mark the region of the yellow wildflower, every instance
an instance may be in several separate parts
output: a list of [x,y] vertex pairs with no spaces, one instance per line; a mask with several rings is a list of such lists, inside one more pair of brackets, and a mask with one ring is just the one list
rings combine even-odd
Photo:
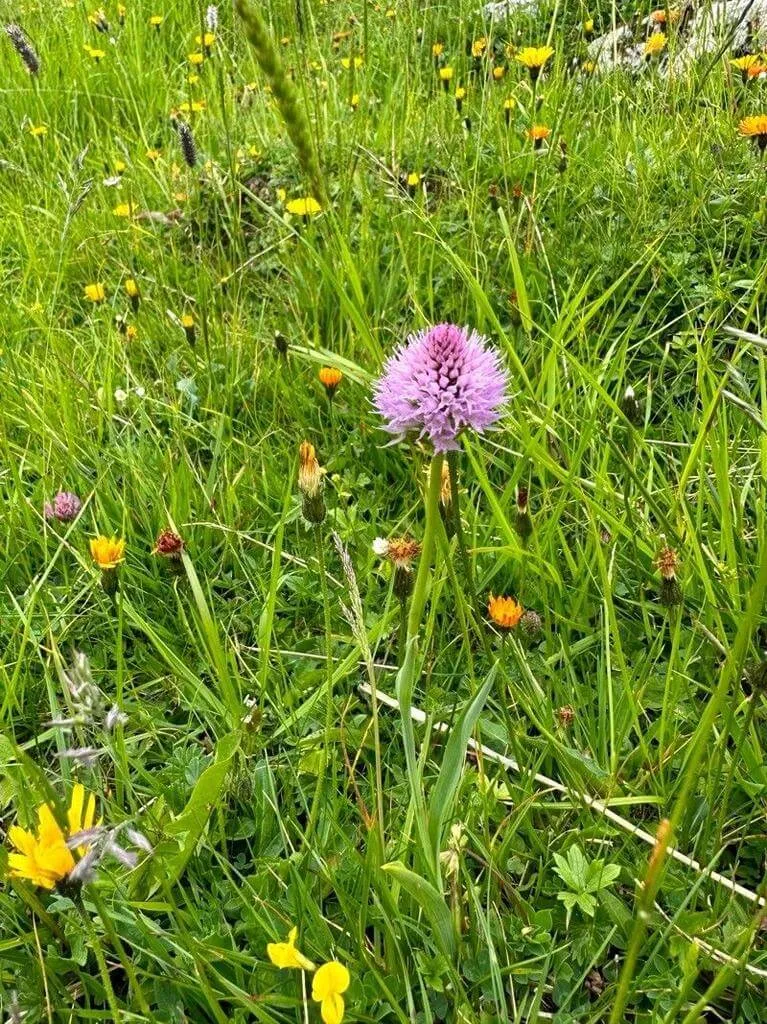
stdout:
[[760,149],[763,150],[767,147],[767,115],[753,115],[744,118],[739,122],[738,129],[739,134],[743,137],[752,138],[756,140]]
[[[67,844],[67,837],[89,829],[93,826],[95,814],[95,797],[91,793],[86,806],[84,787],[78,783],[73,789],[71,803],[67,814],[68,824],[67,834],[61,828],[50,805],[44,804],[38,808],[38,826],[36,832],[13,825],[8,832],[9,841],[17,852],[10,853],[8,857],[9,872],[11,877],[26,880],[37,886],[50,890],[60,881],[68,876],[75,866],[75,859]],[[77,849],[81,857],[88,847],[84,845]]]
[[348,969],[338,961],[331,961],[320,966],[314,975],[312,981],[312,999],[320,1004],[321,1017],[324,1024],[341,1024],[345,1007],[342,994],[347,990],[350,984],[350,975]]
[[286,207],[287,212],[293,215],[307,217],[318,214],[322,211],[322,207],[315,198],[310,196],[293,199],[287,202]]
[[99,303],[105,301],[106,295],[104,285],[100,283],[92,283],[85,286],[84,291],[84,297],[94,303]]
[[287,941],[267,944],[266,950],[271,963],[281,969],[292,968],[310,971],[315,970],[315,965],[296,948],[296,942],[298,931],[297,927],[293,927],[289,933]]
[[552,56],[554,52],[553,48],[549,46],[543,46],[539,47],[525,47],[515,54],[515,60],[528,69],[532,81],[536,81],[542,69]]
[[646,41],[644,48],[644,55],[649,58],[662,52],[666,46],[667,40],[665,33],[661,32],[656,32]]
[[100,570],[114,570],[123,562],[126,543],[124,539],[119,539],[115,536],[110,538],[103,535],[91,539],[89,543],[91,556]]

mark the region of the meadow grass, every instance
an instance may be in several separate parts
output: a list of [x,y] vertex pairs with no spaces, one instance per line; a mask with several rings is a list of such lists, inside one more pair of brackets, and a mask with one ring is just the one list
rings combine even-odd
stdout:
[[[62,822],[76,782],[97,796],[97,816],[129,855],[103,857],[92,879],[47,890],[8,875],[9,840],[0,853],[0,1003],[6,1021],[318,1021],[327,1004],[312,998],[312,971],[276,967],[266,949],[298,928],[298,949],[316,965],[338,960],[350,973],[344,1020],[373,1022],[764,1021],[765,703],[767,395],[762,314],[765,273],[765,168],[757,147],[737,136],[738,119],[766,109],[760,80],[744,85],[724,54],[667,75],[652,61],[638,74],[585,71],[584,18],[600,33],[635,11],[556,1],[488,27],[469,0],[435,6],[279,0],[259,11],[281,63],[262,72],[236,10],[222,3],[208,49],[205,3],[136,1],[97,12],[79,2],[2,2],[3,23],[19,23],[41,59],[35,75],[3,37],[0,119],[0,430],[1,826],[34,825],[37,807],[49,802]],[[391,442],[370,402],[385,360],[412,331],[443,321],[468,324],[490,338],[510,374],[509,400],[495,431],[463,434],[451,463],[453,512],[440,515],[428,441]],[[413,597],[401,601],[375,538],[423,537],[430,516]],[[307,525],[297,485],[299,444],[312,443],[324,472],[325,520]],[[498,629],[487,616],[489,594],[513,596],[540,619],[527,631]],[[125,562],[103,579],[88,549],[97,534],[126,539]],[[507,47],[549,42],[555,52],[535,87]],[[64,489],[84,503],[75,521],[45,519],[43,505]],[[152,553],[164,529],[184,539],[179,559]],[[289,203],[322,191],[320,215],[291,215]],[[331,402],[317,375],[326,365],[343,373]],[[676,552],[676,582],[663,584],[656,557]],[[189,124],[196,151],[186,163],[176,121]],[[99,697],[82,715],[70,682]],[[526,136],[534,122],[552,128],[540,150]],[[517,504],[529,492],[529,537]],[[437,66],[454,68],[445,91]]]

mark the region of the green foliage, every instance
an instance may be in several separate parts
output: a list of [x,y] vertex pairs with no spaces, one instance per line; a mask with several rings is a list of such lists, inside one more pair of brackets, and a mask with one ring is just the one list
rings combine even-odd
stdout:
[[[764,160],[736,131],[739,118],[763,111],[762,83],[742,84],[724,57],[677,72],[582,74],[587,16],[599,33],[649,7],[547,2],[490,27],[470,0],[435,5],[277,0],[258,9],[257,54],[231,4],[219,4],[215,41],[197,66],[208,4],[187,0],[104,4],[107,32],[81,3],[24,0],[2,8],[40,53],[40,71],[32,77],[4,32],[0,41],[5,83],[0,115],[0,500],[0,1015],[4,1021],[318,1022],[310,978],[271,965],[265,948],[298,927],[298,948],[316,964],[336,958],[351,970],[345,1019],[386,1024],[525,1022],[762,1020],[766,954],[755,901],[711,878],[710,869],[755,893],[764,887],[767,433]],[[370,405],[371,386],[385,358],[412,330],[446,319],[476,327],[500,350],[511,375],[510,399],[496,431],[462,438],[456,461],[468,573],[453,520],[433,515],[433,569],[421,579],[417,636],[402,674],[404,623],[389,564],[373,552],[376,537],[423,536],[428,446],[412,439],[390,446]],[[12,825],[32,827],[44,801],[65,815],[76,781],[95,794],[104,828],[139,857],[135,868],[109,855],[85,887],[44,890],[6,878]],[[301,441],[316,445],[328,514],[319,532],[305,528],[295,481]],[[490,593],[512,595],[540,616],[541,631],[500,633],[484,614]],[[100,533],[127,540],[116,596],[104,593],[87,542]],[[86,721],[65,680],[79,651],[87,657],[101,712]],[[548,41],[556,52],[535,90],[507,47]],[[673,846],[701,867],[667,857],[646,889],[652,837],[662,819],[674,818]],[[664,606],[656,557],[664,544],[677,551],[680,604]],[[286,208],[321,172],[326,199],[321,216],[292,217]],[[78,493],[85,507],[73,523],[44,519],[43,506],[61,489]],[[194,170],[184,164],[173,119],[188,121],[200,156]],[[185,540],[176,562],[152,553],[161,529]],[[427,718],[407,722],[381,698],[397,693]],[[331,403],[316,375],[325,364],[344,373]],[[455,71],[447,93],[437,81],[433,44]],[[532,531],[521,535],[516,501],[527,490]],[[533,120],[553,129],[538,151],[526,136]],[[469,56],[477,37],[487,37],[486,57]],[[104,301],[85,298],[101,282]]]
[[577,906],[587,917],[594,917],[598,902],[597,897],[619,877],[621,870],[620,865],[605,863],[602,859],[588,861],[583,852],[577,845],[572,845],[565,856],[554,852],[555,870],[568,889],[557,893],[557,898],[562,901],[567,911],[567,924],[573,911]]

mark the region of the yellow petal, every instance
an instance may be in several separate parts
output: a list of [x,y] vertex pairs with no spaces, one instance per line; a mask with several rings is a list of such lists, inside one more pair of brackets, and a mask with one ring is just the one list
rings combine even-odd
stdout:
[[341,994],[348,989],[350,982],[350,974],[346,967],[338,961],[331,961],[320,966],[313,978],[312,997],[315,1001],[322,1001],[333,995]]
[[82,827],[86,830],[91,829],[94,823],[96,805],[95,796],[92,792],[89,796]]
[[70,806],[68,812],[68,826],[70,835],[82,831],[82,814],[84,798],[84,788],[82,784],[78,783],[73,788]]
[[293,927],[289,933],[287,942],[268,943],[266,948],[268,957],[273,964],[280,968],[289,968],[313,971],[316,966],[295,947],[298,933],[297,927]]
[[8,838],[12,845],[23,855],[31,855],[36,847],[36,841],[33,833],[18,826],[12,826],[8,831]]
[[65,840],[64,835],[49,805],[45,804],[38,807],[38,817],[39,821],[38,836],[38,843],[41,848],[54,846],[60,843],[64,844]]
[[322,1019],[325,1024],[341,1024],[344,1012],[344,1001],[341,995],[333,994],[322,1000],[320,1009]]

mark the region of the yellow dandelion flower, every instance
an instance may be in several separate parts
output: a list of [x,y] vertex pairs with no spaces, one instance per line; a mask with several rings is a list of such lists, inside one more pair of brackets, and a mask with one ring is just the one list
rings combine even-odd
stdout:
[[755,54],[748,54],[730,60],[729,63],[737,69],[741,71],[748,71],[748,69],[759,62],[759,57]]
[[[9,873],[11,877],[28,881],[35,885],[51,891],[58,882],[66,878],[75,867],[76,861],[67,844],[67,837],[89,829],[93,826],[95,815],[95,797],[91,793],[86,804],[84,787],[78,783],[73,789],[71,801],[67,816],[67,831],[63,830],[56,819],[53,808],[47,804],[40,805],[37,812],[38,824],[36,832],[14,825],[8,831],[8,838],[15,851],[8,855]],[[81,857],[86,851],[88,845],[81,845],[77,851]]]
[[742,137],[755,139],[760,149],[763,150],[767,147],[767,115],[754,115],[743,118],[738,125],[738,132]]
[[100,570],[114,570],[123,562],[126,543],[124,539],[119,539],[115,536],[110,538],[103,535],[90,539],[89,545],[91,556]]
[[484,36],[472,41],[471,52],[472,57],[479,58],[483,56],[487,48],[487,40]]
[[532,81],[536,80],[545,65],[553,55],[554,51],[552,47],[548,46],[543,46],[539,47],[524,47],[514,55],[514,59],[528,69]]
[[48,126],[43,123],[39,124],[29,124],[27,131],[34,137],[41,137],[46,135],[48,131]]
[[200,51],[195,51],[188,55],[188,62],[194,66],[198,66],[202,65],[205,59],[204,53]]
[[100,303],[104,301],[106,297],[104,285],[100,283],[90,283],[84,287],[84,297],[94,303]]
[[216,38],[212,32],[206,32],[204,35],[196,37],[195,41],[197,45],[209,50],[213,45]]
[[161,155],[161,151],[155,148],[151,148],[146,151],[146,158],[151,162],[155,162],[159,159]]
[[655,32],[650,37],[645,44],[644,49],[644,55],[648,58],[659,54],[665,49],[667,42],[667,38],[664,32]]
[[310,196],[306,197],[302,197],[290,200],[286,204],[286,209],[288,213],[296,216],[308,217],[322,213],[322,207],[315,198]]
[[159,29],[162,24],[164,20],[164,16],[160,15],[152,15],[148,20],[149,25],[155,29]]
[[114,207],[113,212],[114,215],[121,218],[128,218],[132,217],[136,209],[135,204],[128,202],[123,202]]
[[95,63],[99,63],[106,55],[105,51],[100,49],[91,47],[86,44],[84,48],[90,57]]
[[505,74],[506,68],[502,65],[497,65],[493,67],[492,74],[493,79],[497,82],[502,80]]
[[444,51],[444,44],[441,42],[435,42],[432,46],[432,57],[436,58],[440,57]]

